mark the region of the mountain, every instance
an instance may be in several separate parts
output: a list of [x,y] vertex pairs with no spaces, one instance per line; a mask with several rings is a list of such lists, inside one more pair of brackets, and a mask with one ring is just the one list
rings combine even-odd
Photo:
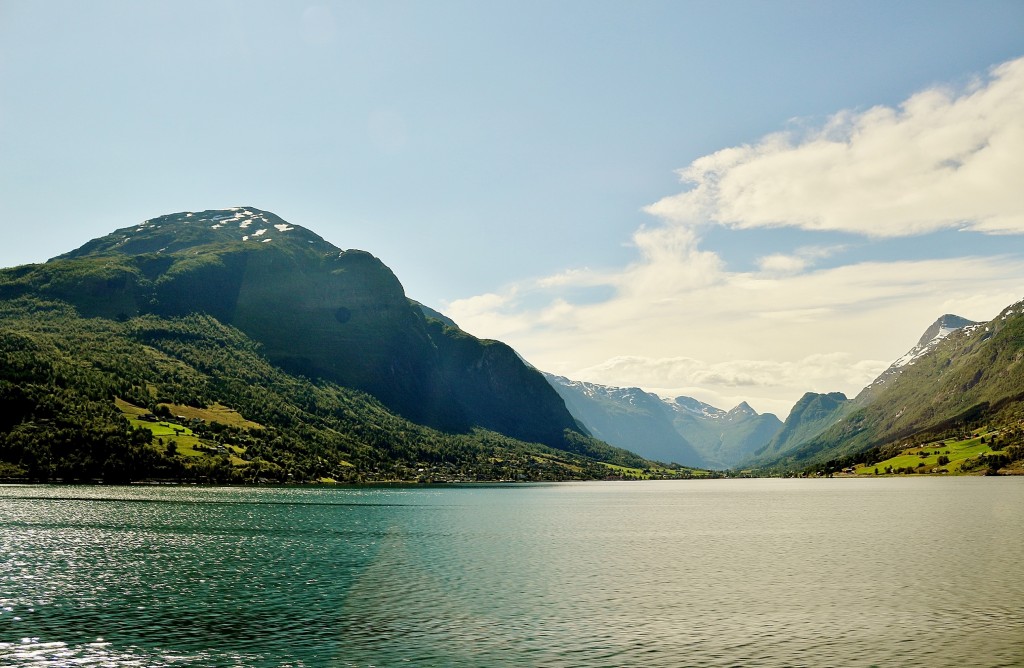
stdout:
[[681,433],[674,428],[671,413],[659,397],[638,388],[618,388],[580,381],[545,373],[545,378],[563,399],[570,413],[596,437],[608,443],[630,450],[650,459],[701,468],[708,464]]
[[852,400],[848,400],[844,394],[837,392],[825,394],[808,392],[795,404],[782,429],[765,447],[757,452],[748,464],[755,467],[779,460],[788,452],[801,446],[841,421],[845,416],[874,402],[905,371],[931,352],[951,334],[963,328],[979,324],[957,315],[947,314],[940,317],[927,328],[915,346],[894,362]]
[[673,424],[678,432],[684,434],[702,456],[716,468],[731,468],[740,464],[761,448],[779,431],[783,423],[772,413],[759,414],[745,402],[728,411],[723,411],[688,397],[678,397],[665,403],[671,408]]
[[[390,409],[415,422],[447,430],[465,431],[475,426],[558,447],[566,430],[578,430],[578,425],[537,373],[522,366],[507,346],[475,339],[452,327],[430,327],[420,310],[407,299],[403,287],[390,269],[369,253],[357,250],[342,251],[309,230],[288,223],[274,214],[249,207],[170,214],[101,237],[44,265],[27,269],[7,290],[29,289],[43,297],[63,299],[85,315],[124,319],[140,315],[181,316],[200,311],[233,326],[261,344],[270,362],[294,374],[323,379],[370,393]],[[493,391],[501,392],[500,401],[483,401]]]
[[909,366],[913,365],[923,356],[927,354],[949,335],[962,328],[976,325],[980,323],[952,314],[946,314],[941,316],[927,328],[915,346],[897,360],[859,393],[855,399],[857,405],[862,406],[871,403],[880,391],[887,386]]
[[[414,461],[424,442],[447,438],[437,434],[466,435],[457,448],[476,462],[467,452],[485,441],[516,449],[527,441],[577,455],[644,464],[643,460],[587,437],[548,382],[503,343],[473,338],[450,323],[424,316],[389,268],[366,251],[341,250],[310,231],[252,207],[170,214],[101,237],[44,264],[0,270],[0,322],[9,357],[32,371],[22,378],[16,364],[0,375],[0,408],[12,410],[5,426],[28,439],[48,423],[38,423],[32,403],[51,393],[57,367],[75,397],[68,402],[93,405],[91,422],[110,425],[114,395],[154,409],[160,404],[205,406],[233,401],[285,434],[305,433],[302,424],[322,424],[341,434],[325,449],[365,463],[387,461],[389,446],[380,450],[381,439],[393,439],[403,460]],[[270,405],[289,407],[275,413],[252,403],[250,382],[303,387],[298,399],[261,387]],[[74,353],[74,340],[63,332],[78,332],[94,342],[95,355]],[[116,349],[138,364],[137,369],[117,361]],[[222,357],[226,349],[246,362],[240,366]],[[248,380],[249,367],[265,369],[257,378]],[[75,379],[75,363],[82,368],[84,388]],[[358,457],[362,448],[377,452]],[[323,390],[330,398],[312,398]]]
[[781,429],[766,445],[756,451],[752,462],[769,461],[809,440],[839,421],[850,408],[852,404],[842,392],[823,394],[808,392],[803,395],[793,407]]
[[991,322],[954,327],[964,321],[945,316],[929,329],[918,344],[873,383],[870,392],[858,395],[849,411],[829,427],[765,464],[770,468],[789,469],[848,459],[866,451],[898,442],[910,442],[959,433],[987,422],[1005,423],[1015,427],[1024,416],[1024,313],[1024,301],[1008,307]]
[[769,414],[760,415],[745,402],[727,412],[683,395],[669,401],[637,388],[619,388],[573,380],[545,373],[547,379],[563,398],[571,414],[595,436],[607,442],[657,460],[701,467],[730,468],[767,443],[782,425],[776,416]]

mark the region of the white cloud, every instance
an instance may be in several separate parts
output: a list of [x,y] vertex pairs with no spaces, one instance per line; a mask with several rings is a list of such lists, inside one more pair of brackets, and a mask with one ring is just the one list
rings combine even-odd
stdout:
[[776,254],[762,257],[758,261],[758,265],[763,272],[779,274],[792,274],[801,272],[807,267],[808,263],[806,259],[796,255]]
[[[469,332],[509,342],[539,368],[573,378],[620,386],[638,386],[656,392],[686,394],[701,399],[741,397],[759,410],[780,412],[807,391],[843,391],[852,397],[890,362],[908,350],[933,320],[947,311],[975,319],[992,318],[1001,308],[1020,299],[1024,290],[1024,259],[980,257],[892,262],[870,262],[781,276],[726,271],[705,252],[689,246],[670,259],[646,260],[605,276],[617,289],[611,298],[598,303],[574,304],[546,288],[521,286],[502,297],[472,298],[451,303],[444,309]],[[695,276],[679,267],[695,256],[705,263],[705,273]]]
[[596,366],[579,370],[588,377],[605,379],[612,384],[625,380],[625,384],[660,388],[712,385],[726,387],[762,386],[768,387],[785,384],[815,383],[820,380],[830,381],[837,377],[848,376],[855,382],[867,383],[889,365],[883,361],[856,361],[847,353],[815,354],[793,361],[752,360],[736,359],[712,363],[687,357],[657,358],[630,356],[613,357]]
[[[915,343],[926,327],[944,312],[979,320],[994,317],[1002,308],[1024,296],[1024,255],[1007,255],[871,261],[817,269],[818,260],[834,256],[842,248],[804,244],[788,252],[766,253],[756,261],[758,271],[730,271],[718,254],[701,246],[703,225],[714,222],[740,228],[783,226],[851,232],[871,238],[916,234],[948,228],[967,228],[988,233],[1024,233],[1024,201],[1019,192],[1024,166],[1024,58],[995,68],[990,77],[957,94],[937,88],[914,96],[898,109],[881,108],[836,114],[825,126],[797,141],[789,135],[772,135],[753,146],[728,148],[692,162],[682,173],[693,188],[648,207],[660,220],[635,232],[632,240],[638,256],[632,264],[609,271],[579,270],[518,284],[501,293],[453,301],[444,310],[470,332],[507,341],[539,368],[577,379],[692,396],[725,408],[746,399],[756,408],[781,414],[806,391],[842,391],[851,396]],[[572,289],[606,287],[611,295],[600,301],[577,302]],[[871,242],[858,252],[870,256]]]
[[914,235],[942,229],[968,229],[989,233],[1024,233],[1024,198],[1020,194],[1024,160],[1024,58],[995,67],[988,79],[976,81],[962,92],[933,87],[910,98],[898,108],[875,107],[862,112],[844,112],[834,115],[824,127],[806,134],[782,133],[770,135],[757,144],[728,148],[701,158],[678,172],[689,189],[649,206],[646,211],[675,224],[716,223],[736,228],[792,226],[812,230],[844,231],[875,237]]
[[816,260],[824,259],[845,248],[841,246],[830,247],[812,246],[806,246],[798,249],[792,254],[776,253],[758,258],[757,263],[762,272],[770,274],[794,274],[799,273],[814,265]]

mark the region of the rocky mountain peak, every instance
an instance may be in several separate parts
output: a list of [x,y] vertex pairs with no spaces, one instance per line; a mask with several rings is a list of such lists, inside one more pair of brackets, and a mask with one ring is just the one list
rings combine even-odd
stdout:
[[944,314],[928,327],[916,345],[897,360],[858,394],[855,400],[860,406],[871,402],[880,389],[888,385],[908,367],[913,365],[922,357],[930,352],[952,333],[965,328],[976,326],[980,324],[953,314]]
[[924,333],[918,342],[915,348],[923,348],[946,337],[951,333],[967,326],[977,324],[977,323],[957,315],[951,314],[944,314],[937,319]]
[[229,244],[239,244],[251,247],[271,245],[307,248],[322,255],[337,254],[340,250],[306,228],[289,223],[275,214],[252,207],[235,207],[224,209],[173,213],[146,220],[134,226],[116,230],[58,258],[65,259],[112,253],[130,255],[155,254],[168,254],[199,247]]
[[686,396],[678,396],[671,400],[666,400],[666,403],[675,410],[683,410],[701,416],[712,418],[720,417],[726,415],[725,411],[690,397]]
[[745,400],[735,407],[727,412],[726,417],[730,418],[749,417],[757,416],[758,414]]

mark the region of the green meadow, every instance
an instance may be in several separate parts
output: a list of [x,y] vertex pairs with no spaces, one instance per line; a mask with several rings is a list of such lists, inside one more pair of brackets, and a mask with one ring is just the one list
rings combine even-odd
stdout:
[[[152,446],[167,452],[173,441],[178,455],[185,457],[201,457],[222,454],[221,447],[227,455],[231,464],[237,466],[245,465],[246,461],[239,456],[245,452],[245,448],[234,445],[220,443],[200,437],[190,428],[173,420],[160,419],[156,421],[144,419],[144,415],[149,414],[148,410],[119,399],[115,403],[132,427],[148,429],[152,434]],[[245,420],[236,412],[222,406],[215,406],[210,409],[199,409],[183,406],[168,404],[167,408],[173,414],[189,419],[198,419],[204,422],[214,421],[252,428],[261,428],[261,426]],[[217,416],[217,420],[207,419]]]
[[915,473],[926,474],[962,474],[973,473],[984,468],[984,458],[994,452],[990,445],[994,436],[998,439],[999,431],[984,429],[967,438],[960,440],[946,439],[904,449],[899,454],[876,463],[858,465],[855,469],[855,473],[861,475],[886,475],[906,473],[909,468]]

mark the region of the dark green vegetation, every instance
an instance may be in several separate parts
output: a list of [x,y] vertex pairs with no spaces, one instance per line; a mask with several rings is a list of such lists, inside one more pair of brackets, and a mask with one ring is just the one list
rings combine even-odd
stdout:
[[[901,369],[850,402],[823,402],[818,395],[808,402],[817,404],[822,421],[813,422],[810,436],[762,463],[765,471],[820,470],[831,472],[866,463],[873,465],[904,454],[919,456],[920,449],[945,449],[933,444],[944,441],[964,441],[964,434],[989,429],[1002,435],[1007,447],[981,468],[988,471],[992,462],[1000,462],[997,471],[1020,460],[1022,453],[1016,448],[1024,413],[1024,302],[1009,307],[989,323],[959,329],[938,342]],[[964,471],[980,472],[978,466]],[[812,433],[824,423],[827,427]],[[907,468],[896,463],[894,469]],[[972,455],[987,451],[983,448]]]
[[[209,316],[198,314],[177,318],[142,316],[122,322],[101,318],[81,318],[69,305],[25,298],[0,303],[0,459],[5,477],[121,481],[147,478],[231,482],[335,480],[340,481],[433,479],[437,480],[562,479],[605,477],[614,473],[595,459],[644,468],[650,463],[577,433],[567,432],[565,450],[519,441],[495,432],[477,429],[463,434],[444,433],[394,415],[370,395],[332,383],[293,376],[270,364],[252,339]],[[220,403],[262,426],[233,426],[226,422],[176,418],[182,406],[210,406]],[[136,406],[159,416],[156,424],[143,421],[124,406]]]
[[[0,270],[0,476],[118,481],[153,478],[231,481],[276,480],[426,480],[564,479],[606,477],[610,470],[599,461],[645,470],[652,463],[587,436],[540,374],[526,365],[503,343],[476,339],[454,326],[425,317],[387,267],[366,252],[339,250],[312,233],[255,208],[165,216],[115,233],[47,263]],[[251,422],[235,424],[203,412],[177,418],[182,406],[209,410],[217,406],[232,409]],[[156,433],[160,423],[144,424],[139,411],[151,413],[195,442]]]

